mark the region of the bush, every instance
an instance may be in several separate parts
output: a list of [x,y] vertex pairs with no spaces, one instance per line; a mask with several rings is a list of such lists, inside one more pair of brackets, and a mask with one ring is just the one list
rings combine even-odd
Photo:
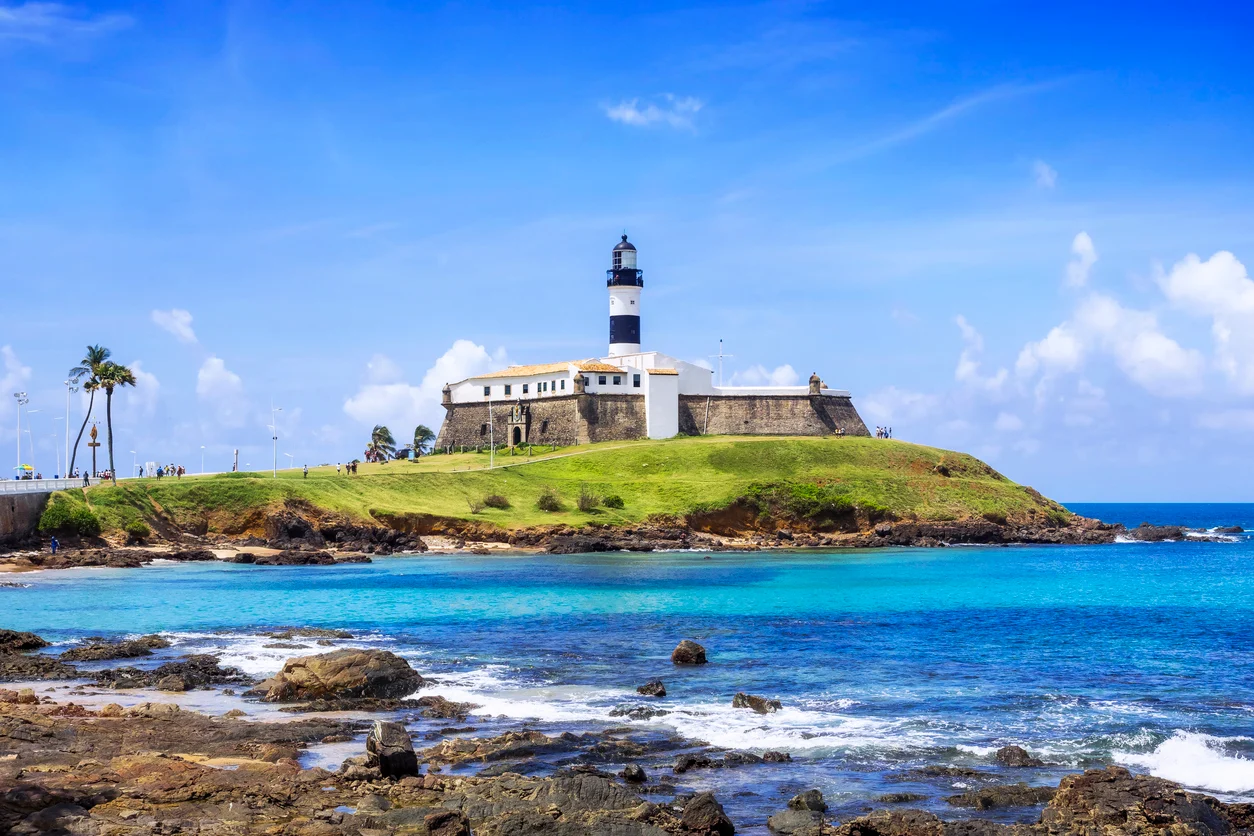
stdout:
[[604,497],[602,503],[606,508],[615,509],[623,509],[625,505],[624,501],[620,495],[609,495]]
[[536,502],[536,507],[540,510],[548,512],[555,512],[563,510],[564,506],[555,491],[550,487],[544,487]]
[[512,506],[509,501],[504,495],[493,494],[483,497],[483,504],[488,507],[504,510],[508,509]]
[[580,492],[577,501],[577,506],[580,511],[587,512],[593,511],[600,505],[601,501],[600,497],[591,491],[587,485],[583,484],[580,488]]
[[77,505],[68,500],[54,496],[45,509],[41,516],[38,528],[41,533],[58,534],[76,534],[80,536],[98,536],[102,529],[100,521],[92,511],[83,505]]
[[482,501],[467,498],[467,504],[472,514],[478,514],[482,512],[485,506]]
[[982,514],[983,518],[988,522],[1003,526],[1007,525],[1008,521],[1007,515],[1003,512],[999,511],[989,511]]
[[130,538],[136,541],[145,541],[151,534],[151,529],[146,523],[138,519],[133,519],[126,522],[123,529]]

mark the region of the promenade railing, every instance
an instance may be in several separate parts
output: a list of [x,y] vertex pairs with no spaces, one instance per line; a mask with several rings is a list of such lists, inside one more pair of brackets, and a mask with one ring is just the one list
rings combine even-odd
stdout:
[[[0,495],[22,493],[43,493],[84,487],[84,479],[65,478],[63,479],[19,480],[8,480],[0,481]],[[101,480],[93,478],[88,481],[92,485],[99,484]]]

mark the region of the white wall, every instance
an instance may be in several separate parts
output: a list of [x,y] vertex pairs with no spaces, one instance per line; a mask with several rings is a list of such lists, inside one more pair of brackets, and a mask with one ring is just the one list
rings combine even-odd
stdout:
[[679,376],[671,374],[645,374],[644,382],[646,402],[646,427],[648,439],[670,438],[677,435],[679,430],[678,411]]

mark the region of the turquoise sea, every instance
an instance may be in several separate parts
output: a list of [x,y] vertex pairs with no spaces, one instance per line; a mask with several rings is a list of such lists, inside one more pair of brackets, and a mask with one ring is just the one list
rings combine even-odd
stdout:
[[[270,674],[299,649],[267,648],[260,631],[286,626],[339,627],[359,634],[352,642],[395,649],[437,684],[428,692],[477,703],[476,735],[528,724],[550,733],[624,727],[657,750],[643,761],[649,772],[667,771],[676,748],[696,741],[744,751],[787,750],[795,762],[677,775],[681,791],[713,785],[735,819],[753,831],[795,790],[818,785],[839,811],[859,811],[885,792],[918,792],[928,797],[920,804],[954,816],[940,798],[973,786],[969,779],[912,775],[909,770],[931,765],[976,767],[1008,780],[1047,783],[1083,767],[1117,762],[1228,798],[1254,799],[1254,540],[1242,533],[1223,542],[1127,543],[1096,547],[984,547],[750,554],[626,554],[522,557],[424,556],[381,558],[368,565],[284,568],[197,564],[37,573],[21,576],[25,588],[0,588],[0,625],[71,643],[86,636],[166,632],[177,641],[170,654],[211,651],[257,675]],[[1144,520],[1209,528],[1234,524],[1254,528],[1254,505],[1076,505],[1076,512],[1133,525]],[[1036,769],[999,769],[990,754],[1008,743],[1020,744],[1050,764]],[[711,664],[682,670],[669,664],[669,651],[684,637],[706,645]],[[730,707],[737,690],[781,699],[784,709],[766,717]],[[612,710],[649,703],[670,713],[648,720],[626,720]],[[657,703],[635,696],[634,687],[657,675],[670,693]],[[989,814],[1007,820],[1035,815],[1020,809]],[[346,751],[310,753],[331,762]],[[557,758],[531,768],[558,768]]]

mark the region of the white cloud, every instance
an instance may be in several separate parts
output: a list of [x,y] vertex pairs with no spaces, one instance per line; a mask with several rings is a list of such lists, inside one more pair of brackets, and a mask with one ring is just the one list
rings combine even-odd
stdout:
[[1242,263],[1231,252],[1221,251],[1204,262],[1194,253],[1174,265],[1170,273],[1159,277],[1159,284],[1168,300],[1173,306],[1186,312],[1211,318],[1216,364],[1242,394],[1254,394],[1254,284]]
[[896,422],[909,423],[922,421],[934,413],[940,403],[940,399],[934,395],[899,389],[893,385],[867,395],[859,400],[859,410],[876,424],[887,424]]
[[123,408],[132,416],[150,417],[154,414],[160,391],[160,382],[155,375],[143,369],[142,361],[136,360],[129,365],[136,379],[135,386],[120,390],[123,394]]
[[1195,422],[1197,426],[1206,429],[1214,430],[1247,432],[1254,431],[1254,409],[1232,409],[1200,414]]
[[790,364],[781,365],[772,370],[768,370],[760,364],[756,364],[742,371],[738,371],[732,374],[727,385],[732,386],[791,386],[799,384],[800,377]]
[[0,348],[0,358],[3,362],[3,377],[0,377],[0,396],[8,395],[20,389],[31,377],[31,368],[22,364],[10,345],[5,345]]
[[343,404],[345,413],[363,425],[385,424],[398,440],[407,439],[418,422],[437,430],[443,418],[441,395],[444,385],[505,366],[508,362],[502,349],[491,355],[484,347],[469,340],[456,341],[426,372],[418,386],[401,381],[401,371],[395,363],[383,355],[375,355],[367,365],[367,382]]
[[960,315],[954,318],[963,336],[964,344],[955,372],[955,379],[963,384],[992,391],[1000,390],[1008,377],[1008,371],[1003,368],[988,376],[982,375],[980,367],[984,344],[982,335]]
[[129,27],[133,21],[129,16],[121,14],[107,14],[94,17],[77,15],[73,7],[51,2],[28,2],[14,6],[0,6],[0,41],[9,40],[40,44],[48,44],[74,37],[94,37]]
[[226,427],[233,428],[242,426],[246,420],[248,408],[241,377],[227,369],[223,360],[215,356],[209,356],[198,371],[196,391],[199,398],[210,406],[219,422]]
[[693,129],[696,114],[705,106],[702,101],[693,97],[679,97],[666,93],[663,105],[651,102],[641,106],[638,98],[623,101],[616,105],[603,107],[607,117],[614,121],[633,126],[646,127],[662,124],[681,129]]
[[1016,414],[1005,412],[1000,412],[997,417],[994,423],[994,429],[1000,432],[1018,432],[1022,430],[1024,426],[1023,421]]
[[1078,368],[1082,363],[1085,351],[1084,345],[1067,322],[1055,327],[1040,341],[1026,344],[1022,349],[1016,362],[1016,371],[1020,376],[1029,377],[1041,369],[1047,375],[1069,372]]
[[1038,187],[1049,189],[1053,189],[1056,185],[1058,176],[1057,171],[1044,161],[1039,159],[1034,161],[1032,168],[1035,181]]
[[1073,287],[1084,287],[1088,282],[1091,269],[1099,258],[1091,238],[1087,233],[1082,231],[1074,237],[1071,249],[1074,257],[1067,266],[1066,275],[1066,285]]
[[176,308],[167,311],[155,310],[151,311],[151,318],[154,323],[164,330],[170,333],[182,342],[192,344],[198,341],[192,327],[192,315],[186,310]]

